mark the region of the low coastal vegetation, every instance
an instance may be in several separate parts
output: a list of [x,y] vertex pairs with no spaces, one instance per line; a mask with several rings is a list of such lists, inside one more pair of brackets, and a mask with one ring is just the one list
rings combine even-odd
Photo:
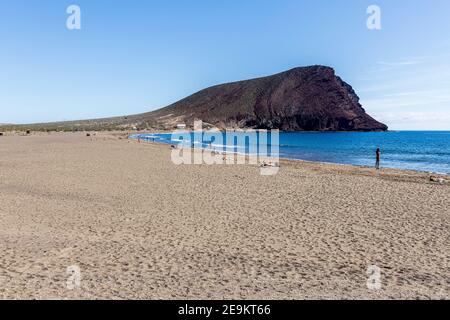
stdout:
[[0,125],[0,132],[22,132],[26,133],[27,131],[38,132],[67,132],[100,131],[125,131],[136,130],[140,131],[144,130],[161,129],[157,126],[153,127],[147,123],[139,124],[131,124],[107,123],[103,122],[95,123],[91,123],[91,121],[81,121],[73,123],[69,122],[51,123],[45,123],[21,125]]

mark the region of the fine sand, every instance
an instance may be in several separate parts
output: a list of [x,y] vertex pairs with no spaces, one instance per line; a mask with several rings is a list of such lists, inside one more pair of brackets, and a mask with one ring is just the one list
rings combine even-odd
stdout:
[[[289,161],[282,161],[279,174],[261,177],[259,167],[250,165],[176,165],[172,164],[169,146],[131,142],[116,134],[98,134],[90,138],[81,133],[54,133],[25,136],[7,135],[0,138],[0,298],[80,299],[296,299],[335,298],[339,299],[424,298],[450,299],[450,184],[431,183],[427,174],[387,170],[377,173],[373,169]],[[381,290],[368,290],[366,271],[371,264],[381,269]],[[80,277],[66,272],[80,269]]]

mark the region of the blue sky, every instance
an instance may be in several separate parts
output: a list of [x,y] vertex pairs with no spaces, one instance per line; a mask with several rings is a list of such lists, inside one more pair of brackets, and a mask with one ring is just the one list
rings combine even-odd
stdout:
[[[171,0],[70,0],[0,0],[0,123],[23,123],[92,118],[145,112],[165,106],[210,85],[268,75],[298,66],[321,64],[332,66],[343,79],[354,87],[367,111],[393,129],[450,130],[450,0],[371,0],[314,0],[228,0],[224,1],[204,0],[179,1]],[[381,8],[382,30],[368,30],[366,8],[374,3]],[[80,5],[82,30],[66,29],[67,7],[72,4]]]

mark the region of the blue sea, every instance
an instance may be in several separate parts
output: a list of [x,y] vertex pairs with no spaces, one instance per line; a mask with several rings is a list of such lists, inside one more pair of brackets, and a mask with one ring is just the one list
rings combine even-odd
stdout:
[[[382,167],[414,170],[419,171],[450,174],[450,131],[392,131],[389,132],[280,132],[279,139],[279,156],[283,158],[341,164],[347,164],[363,166],[375,166],[375,152],[377,148],[381,148],[381,163]],[[146,139],[161,143],[174,144],[183,143],[178,139],[172,139],[171,134],[142,134],[129,137]],[[211,147],[210,138],[206,133],[204,138],[199,141],[193,138],[192,142],[202,147]],[[233,151],[248,150],[248,146],[236,146]],[[231,151],[220,145],[216,145],[212,142],[213,148],[222,147],[227,151]]]

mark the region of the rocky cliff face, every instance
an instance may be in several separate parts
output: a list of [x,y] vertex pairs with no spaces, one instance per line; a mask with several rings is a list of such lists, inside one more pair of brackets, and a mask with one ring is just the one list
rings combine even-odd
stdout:
[[170,106],[141,116],[164,127],[172,127],[178,123],[185,123],[189,126],[197,119],[219,127],[278,129],[288,131],[381,131],[387,130],[387,126],[377,121],[368,115],[362,107],[356,94],[350,85],[337,76],[332,68],[321,66],[297,68],[282,73],[267,77],[215,86],[201,91]]

